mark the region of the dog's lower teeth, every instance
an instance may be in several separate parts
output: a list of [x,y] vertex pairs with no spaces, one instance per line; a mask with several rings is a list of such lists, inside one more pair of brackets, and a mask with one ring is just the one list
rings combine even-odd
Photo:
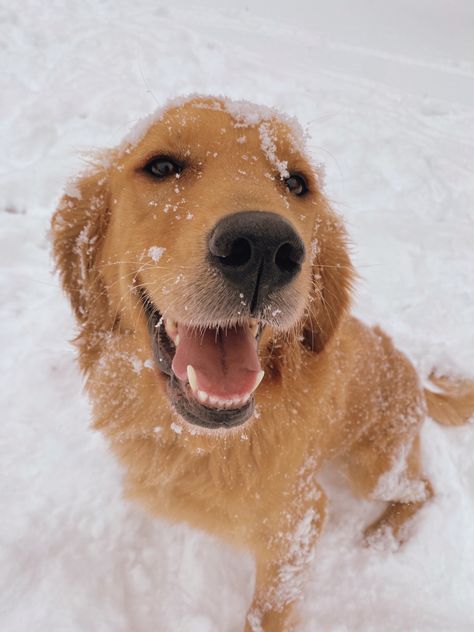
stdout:
[[239,408],[248,402],[250,394],[243,397],[238,397],[226,399],[221,398],[209,394],[204,391],[198,390],[195,394],[201,403],[206,403],[210,405],[219,409],[230,409]]
[[198,394],[198,397],[201,403],[203,403],[207,402],[209,397],[207,393],[204,391],[199,390],[197,394]]
[[[201,404],[209,404],[214,407],[222,409],[226,409],[239,408],[248,403],[252,393],[248,393],[244,395],[226,399],[210,394],[205,391],[198,389],[197,378],[196,372],[192,365],[187,365],[187,375],[190,388],[194,395]],[[257,377],[257,386],[263,375],[263,371],[261,371],[262,376],[260,378],[260,372]]]

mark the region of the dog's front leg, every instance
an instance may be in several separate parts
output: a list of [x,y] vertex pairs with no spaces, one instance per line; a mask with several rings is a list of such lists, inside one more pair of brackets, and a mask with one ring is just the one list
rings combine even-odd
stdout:
[[245,632],[288,632],[294,628],[296,622],[292,616],[293,605],[302,597],[304,573],[313,556],[315,545],[325,517],[326,496],[319,486],[311,493],[311,499],[298,497],[282,510],[275,520],[269,518],[259,531],[253,546],[257,564],[257,572],[255,594],[247,618]]

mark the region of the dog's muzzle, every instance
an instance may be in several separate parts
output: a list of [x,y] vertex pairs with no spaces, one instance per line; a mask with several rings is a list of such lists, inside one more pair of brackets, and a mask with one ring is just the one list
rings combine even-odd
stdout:
[[[264,376],[258,352],[258,344],[264,325],[270,321],[264,314],[271,301],[278,300],[278,291],[288,285],[300,273],[305,254],[303,242],[289,221],[272,212],[254,211],[242,211],[222,218],[214,227],[208,237],[208,259],[214,270],[221,275],[230,300],[222,304],[222,315],[220,321],[197,327],[190,321],[176,322],[167,315],[163,317],[142,287],[139,291],[148,321],[156,364],[162,372],[168,376],[168,395],[175,410],[190,423],[207,428],[230,428],[244,423],[253,415],[255,403],[254,393]],[[236,294],[239,298],[237,308],[232,307]]]

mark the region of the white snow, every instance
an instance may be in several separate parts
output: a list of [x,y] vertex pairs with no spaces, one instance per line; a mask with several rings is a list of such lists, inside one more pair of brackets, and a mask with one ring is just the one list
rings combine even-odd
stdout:
[[268,122],[262,122],[259,126],[259,130],[261,146],[268,160],[277,170],[281,179],[289,178],[289,173],[287,167],[288,166],[287,161],[280,160],[277,155],[277,149],[270,125]]
[[181,434],[183,429],[184,428],[180,425],[174,422],[172,422],[170,426],[171,429],[177,434]]
[[[49,219],[69,176],[84,168],[84,152],[118,145],[132,125],[171,100],[192,93],[206,93],[264,104],[297,118],[311,137],[307,144],[315,163],[324,163],[327,193],[348,224],[356,266],[360,274],[355,309],[367,322],[380,322],[426,377],[432,367],[474,375],[474,82],[473,3],[468,0],[400,0],[396,2],[260,0],[227,8],[216,0],[171,5],[150,0],[86,3],[28,0],[19,7],[4,2],[0,8],[0,138],[0,369],[2,374],[0,441],[0,628],[9,632],[240,632],[253,589],[254,569],[251,558],[196,530],[149,517],[122,497],[122,472],[99,434],[89,430],[89,409],[69,341],[76,334],[71,312],[52,273],[47,234]],[[360,534],[383,504],[354,499],[333,470],[325,471],[322,482],[330,498],[330,513],[307,579],[298,632],[406,632],[462,632],[474,629],[474,460],[474,428],[445,429],[428,420],[422,432],[425,467],[437,494],[412,524],[410,540],[396,553],[388,546],[363,548]],[[139,138],[149,118],[128,137],[128,143]]]
[[407,458],[412,446],[412,441],[408,441],[399,451],[392,460],[391,468],[384,473],[379,479],[375,488],[370,495],[371,499],[388,502],[393,501],[406,502],[415,502],[427,500],[427,491],[425,482],[421,479],[410,480],[406,473]]
[[153,246],[148,249],[148,254],[149,256],[155,263],[158,262],[164,253],[166,249],[164,247],[154,246]]

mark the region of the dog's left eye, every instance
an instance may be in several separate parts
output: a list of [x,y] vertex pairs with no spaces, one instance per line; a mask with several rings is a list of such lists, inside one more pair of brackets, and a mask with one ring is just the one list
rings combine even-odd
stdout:
[[144,170],[151,175],[159,179],[163,179],[172,175],[181,173],[183,167],[173,159],[167,156],[159,156],[161,157],[154,158],[146,164]]
[[300,174],[291,174],[285,181],[286,186],[290,192],[297,196],[302,196],[308,191],[308,187],[305,178]]

